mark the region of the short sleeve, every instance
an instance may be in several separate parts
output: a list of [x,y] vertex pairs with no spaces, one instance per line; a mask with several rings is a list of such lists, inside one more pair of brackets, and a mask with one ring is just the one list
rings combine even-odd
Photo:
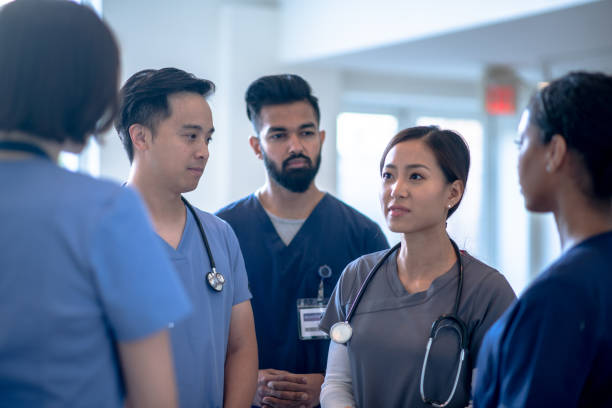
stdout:
[[102,209],[92,228],[91,242],[89,246],[92,272],[97,283],[100,299],[111,329],[118,341],[130,341],[146,337],[168,326],[168,324],[184,317],[189,313],[191,306],[173,267],[146,217],[146,210],[134,191],[124,188],[119,191]]
[[347,266],[341,275],[333,291],[324,314],[319,324],[319,328],[329,334],[330,327],[337,322],[345,320],[347,313],[346,309],[355,283],[355,272],[354,267],[360,260],[358,259]]
[[482,302],[482,310],[481,319],[472,331],[470,342],[470,352],[472,356],[477,357],[482,341],[486,333],[489,329],[503,314],[516,299],[515,293],[503,275],[496,271],[488,274],[479,287],[477,296]]
[[248,278],[243,257],[238,240],[232,228],[224,221],[223,221],[228,231],[227,235],[231,267],[235,281],[234,289],[233,306],[239,304],[252,298],[252,296],[249,290],[248,282]]
[[587,307],[575,307],[589,302],[582,296],[577,296],[575,288],[568,285],[548,284],[545,290],[537,286],[527,291],[520,300],[513,305],[485,336],[478,360],[474,398],[474,407],[521,406],[576,406],[596,350],[592,346],[596,330]]

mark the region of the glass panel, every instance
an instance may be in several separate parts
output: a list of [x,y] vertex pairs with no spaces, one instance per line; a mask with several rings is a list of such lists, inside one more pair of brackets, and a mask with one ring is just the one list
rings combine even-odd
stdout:
[[100,174],[100,146],[94,137],[90,137],[88,144],[84,150],[79,155],[62,151],[59,156],[59,165],[72,171],[80,171],[91,175],[97,178]]
[[461,135],[467,143],[470,150],[470,158],[471,164],[465,193],[459,208],[449,219],[447,229],[450,235],[460,247],[477,256],[479,252],[480,225],[482,221],[480,217],[483,199],[483,151],[484,145],[482,124],[478,120],[464,119],[455,119],[435,117],[419,117],[416,122],[417,126],[435,125],[441,128],[455,131]]
[[66,152],[60,152],[58,160],[59,165],[69,170],[74,171],[79,171],[79,157],[77,154]]
[[379,164],[382,153],[387,143],[398,132],[398,119],[391,115],[381,114],[350,113],[346,112],[340,114],[337,119],[337,150],[338,154],[337,165],[337,193],[341,199],[378,223],[386,234],[390,243],[399,242],[399,237],[387,229],[379,204],[380,178]]

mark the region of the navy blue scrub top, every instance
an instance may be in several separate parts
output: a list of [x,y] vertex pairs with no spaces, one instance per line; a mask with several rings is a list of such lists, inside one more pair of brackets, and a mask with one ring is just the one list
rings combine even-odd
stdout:
[[259,364],[261,369],[271,368],[285,370],[294,373],[320,373],[325,372],[329,340],[299,340],[298,333],[297,300],[301,298],[316,298],[320,280],[318,270],[320,266],[327,265],[332,269],[332,277],[324,281],[325,297],[330,296],[343,270],[348,263],[362,255],[388,248],[387,240],[378,225],[365,216],[329,194],[325,194],[288,246],[283,243],[267,214],[255,196],[252,194],[220,210],[216,215],[225,220],[232,226],[238,238],[245,261],[251,291],[259,354]]

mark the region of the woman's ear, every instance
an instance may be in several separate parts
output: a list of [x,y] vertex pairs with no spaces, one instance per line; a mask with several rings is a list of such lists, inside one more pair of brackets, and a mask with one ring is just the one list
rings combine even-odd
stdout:
[[551,140],[546,146],[547,151],[546,156],[546,171],[550,173],[557,171],[563,164],[566,160],[567,152],[567,144],[564,138],[560,134],[555,134],[551,139]]
[[454,206],[460,201],[463,195],[464,191],[464,185],[461,180],[457,179],[451,183],[449,187],[448,202],[448,208],[452,208]]

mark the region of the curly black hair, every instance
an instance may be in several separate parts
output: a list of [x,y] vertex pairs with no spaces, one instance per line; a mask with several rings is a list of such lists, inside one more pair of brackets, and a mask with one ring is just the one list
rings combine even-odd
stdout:
[[528,106],[530,114],[530,123],[539,129],[542,143],[548,144],[554,135],[560,135],[565,139],[567,146],[581,157],[590,182],[585,188],[585,193],[597,200],[609,200],[612,196],[612,127],[610,123],[612,119],[612,76],[602,73],[572,72],[555,80],[537,92],[532,98]]

